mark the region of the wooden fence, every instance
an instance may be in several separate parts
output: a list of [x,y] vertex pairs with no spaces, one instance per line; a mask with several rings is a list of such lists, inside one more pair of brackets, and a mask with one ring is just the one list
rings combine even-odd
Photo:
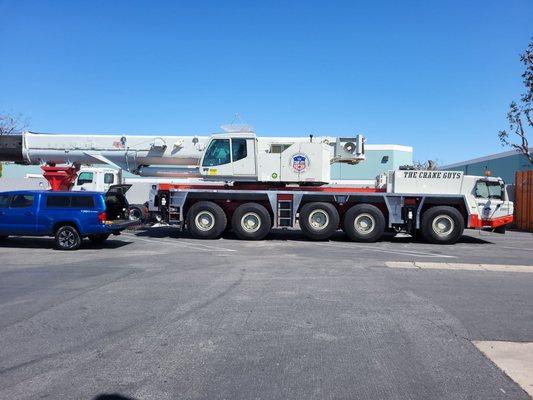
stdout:
[[515,208],[514,215],[514,223],[518,229],[533,232],[533,170],[521,171],[516,172],[515,189],[515,199],[514,204]]

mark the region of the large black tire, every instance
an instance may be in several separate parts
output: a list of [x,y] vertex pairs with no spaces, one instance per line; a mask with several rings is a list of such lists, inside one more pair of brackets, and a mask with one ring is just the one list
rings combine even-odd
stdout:
[[323,202],[314,202],[312,203],[308,203],[302,206],[299,213],[299,222],[302,232],[309,238],[313,240],[325,240],[331,237],[338,229],[340,218],[337,209],[332,204]]
[[507,229],[507,225],[503,225],[503,226],[498,227],[494,229],[494,233],[503,234],[505,234]]
[[373,205],[367,204],[359,204],[350,208],[345,214],[343,220],[343,230],[352,241],[365,242],[374,242],[378,240],[383,236],[386,226],[385,218],[380,209]]
[[219,237],[225,230],[227,223],[227,218],[225,213],[221,207],[215,203],[207,201],[201,201],[194,204],[189,210],[187,214],[187,226],[189,231],[193,237],[203,239],[214,239]]
[[110,234],[98,234],[96,235],[89,235],[89,238],[92,243],[96,245],[100,245],[102,244],[109,238]]
[[7,238],[9,236],[7,235],[0,235],[0,240],[3,240]]
[[436,244],[452,244],[457,242],[463,233],[465,224],[462,214],[455,208],[447,206],[435,206],[426,210],[422,216],[420,228],[422,236],[428,242]]
[[146,210],[144,206],[142,205],[130,205],[128,209],[128,216],[129,220],[143,222],[147,221],[146,220]]
[[267,209],[260,204],[254,203],[245,203],[238,207],[233,214],[231,223],[234,233],[239,239],[248,240],[260,240],[267,236],[271,228],[271,218]]
[[56,249],[61,250],[74,250],[78,249],[81,245],[82,239],[78,231],[74,226],[68,225],[64,225],[59,227],[56,231],[55,236],[55,243]]

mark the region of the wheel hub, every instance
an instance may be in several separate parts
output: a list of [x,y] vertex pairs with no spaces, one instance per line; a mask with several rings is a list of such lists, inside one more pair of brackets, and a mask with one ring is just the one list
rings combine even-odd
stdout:
[[453,230],[455,225],[451,217],[447,215],[438,215],[433,221],[432,228],[435,233],[440,236],[448,236]]
[[204,231],[208,231],[213,228],[213,227],[215,223],[215,218],[214,214],[208,211],[201,211],[196,215],[195,220],[195,224],[198,229]]
[[140,210],[136,209],[131,209],[129,212],[129,219],[132,220],[137,221],[141,219],[142,218],[142,214]]
[[324,229],[328,226],[329,222],[329,216],[327,212],[321,209],[317,210],[314,210],[309,216],[309,223],[311,227],[315,230],[320,230]]
[[375,220],[373,216],[367,213],[363,213],[359,215],[354,219],[354,227],[356,231],[362,234],[368,234],[374,230],[375,228]]
[[62,247],[71,247],[75,244],[76,240],[75,235],[69,230],[63,230],[59,235],[59,241]]
[[261,221],[259,215],[255,213],[251,212],[249,212],[244,215],[241,220],[241,225],[244,230],[251,233],[251,232],[255,232],[259,229],[261,225]]

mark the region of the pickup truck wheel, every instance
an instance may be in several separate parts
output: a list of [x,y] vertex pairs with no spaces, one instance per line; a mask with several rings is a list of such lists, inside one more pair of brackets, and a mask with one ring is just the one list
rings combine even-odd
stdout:
[[239,239],[248,240],[261,240],[270,232],[271,226],[271,218],[267,209],[262,205],[255,203],[245,203],[238,207],[233,214],[232,219],[232,225],[234,233]]
[[109,238],[110,234],[99,234],[95,235],[89,235],[89,238],[92,243],[98,245],[102,244]]
[[299,222],[302,232],[309,238],[313,240],[325,240],[331,237],[335,233],[338,228],[340,219],[338,212],[332,204],[323,202],[315,202],[311,203],[308,203],[302,206],[299,213]]
[[81,245],[82,238],[76,228],[69,225],[65,225],[58,228],[56,232],[55,237],[56,248],[60,250],[74,250],[78,249]]
[[9,235],[0,235],[0,240],[6,239],[8,236]]
[[365,242],[374,242],[378,240],[383,236],[386,224],[385,219],[380,209],[373,205],[369,204],[359,204],[350,208],[346,213],[343,220],[343,230],[352,241]]
[[225,213],[221,207],[215,203],[207,201],[201,201],[194,204],[187,213],[187,227],[192,236],[196,238],[207,239],[214,239],[219,237],[224,231],[227,224],[227,218]]
[[436,206],[428,209],[423,213],[421,223],[421,234],[426,241],[436,244],[452,244],[457,242],[462,235],[464,230],[464,219],[460,212],[455,208],[447,206]]

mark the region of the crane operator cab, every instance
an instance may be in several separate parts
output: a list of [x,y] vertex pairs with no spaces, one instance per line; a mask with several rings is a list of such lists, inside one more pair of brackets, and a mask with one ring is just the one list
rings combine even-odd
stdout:
[[200,170],[202,175],[207,179],[211,178],[246,181],[257,181],[256,152],[256,144],[257,140],[254,134],[241,134],[233,133],[230,135],[226,134],[214,135],[209,142],[200,161]]
[[338,142],[331,142],[327,138],[315,139],[312,136],[308,139],[303,138],[299,140],[279,138],[258,138],[252,133],[230,133],[213,135],[207,144],[206,148],[200,161],[200,173],[205,180],[218,180],[260,182],[274,182],[308,184],[326,184],[330,182],[330,163],[335,162],[344,162],[355,163],[364,160],[363,138],[359,135],[351,143],[352,138],[345,138]]

